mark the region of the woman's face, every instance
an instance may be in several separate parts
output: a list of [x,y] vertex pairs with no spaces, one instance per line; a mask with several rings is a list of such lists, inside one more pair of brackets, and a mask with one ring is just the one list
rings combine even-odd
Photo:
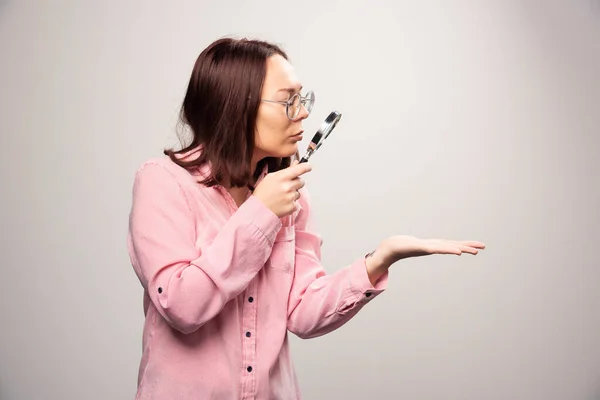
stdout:
[[285,103],[295,94],[300,92],[302,87],[294,72],[292,65],[283,57],[279,55],[275,55],[268,58],[265,80],[263,85],[256,123],[254,159],[258,161],[266,157],[274,157],[281,158],[293,156],[298,150],[298,145],[302,138],[303,129],[302,121],[308,117],[309,111],[298,101],[294,101],[295,105],[290,108],[290,115],[294,117],[294,109],[299,108],[297,116],[291,120],[286,113],[286,105],[277,102]]

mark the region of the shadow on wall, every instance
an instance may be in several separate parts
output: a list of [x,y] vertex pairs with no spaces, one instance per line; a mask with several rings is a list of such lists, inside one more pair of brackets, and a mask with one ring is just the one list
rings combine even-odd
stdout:
[[9,1],[7,0],[0,0],[0,18],[4,15],[6,10],[8,6]]
[[590,0],[591,3],[590,10],[597,18],[597,19],[600,24],[600,0]]

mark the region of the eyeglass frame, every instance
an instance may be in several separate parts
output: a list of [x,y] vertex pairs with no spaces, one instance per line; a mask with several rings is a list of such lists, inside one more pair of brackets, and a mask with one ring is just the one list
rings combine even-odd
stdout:
[[[298,116],[300,112],[301,108],[299,106],[294,117],[290,117],[289,112],[290,105],[294,103],[292,100],[298,95],[301,106],[305,108],[309,114],[313,108],[315,100],[315,96],[314,91],[310,90],[303,96],[298,92],[293,95],[286,101],[280,101],[265,99],[261,99],[261,101],[273,103],[281,104],[286,106],[286,115],[289,120],[295,120]],[[312,103],[309,110],[306,106],[306,102],[310,100],[312,97]]]

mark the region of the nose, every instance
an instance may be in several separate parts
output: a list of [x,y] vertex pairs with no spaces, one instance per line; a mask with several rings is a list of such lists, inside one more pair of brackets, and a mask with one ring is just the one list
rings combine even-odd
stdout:
[[300,110],[298,114],[298,115],[294,121],[300,121],[305,119],[309,116],[309,112],[308,111],[303,104],[300,105]]

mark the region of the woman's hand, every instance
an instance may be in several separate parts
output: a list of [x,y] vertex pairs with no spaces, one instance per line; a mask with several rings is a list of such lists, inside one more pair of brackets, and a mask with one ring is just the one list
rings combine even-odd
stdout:
[[476,255],[478,251],[486,247],[483,243],[475,241],[462,241],[435,239],[421,239],[416,237],[403,235],[399,235],[390,237],[384,240],[379,247],[386,258],[390,263],[390,265],[397,261],[405,258],[416,257],[435,254],[450,254],[459,255],[466,253]]
[[312,170],[311,164],[305,163],[300,164],[296,160],[292,165],[282,170],[268,174],[257,186],[253,193],[268,208],[279,217],[289,215],[297,209],[297,201],[300,197],[299,191],[305,184],[303,180],[300,176]]
[[382,241],[371,257],[367,257],[367,271],[372,284],[393,264],[402,259],[437,254],[447,254],[460,255],[464,253],[475,255],[486,246],[482,243],[477,241],[462,241],[435,239],[421,239],[416,237],[403,235],[399,235],[390,237]]

